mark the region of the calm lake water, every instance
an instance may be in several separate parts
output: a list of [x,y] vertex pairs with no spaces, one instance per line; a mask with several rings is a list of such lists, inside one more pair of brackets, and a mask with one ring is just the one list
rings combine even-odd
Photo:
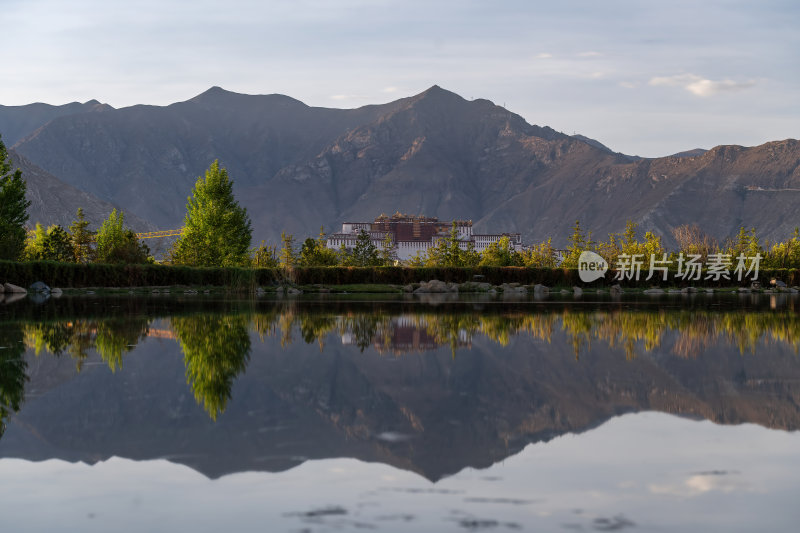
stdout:
[[26,299],[0,305],[0,513],[3,531],[494,531],[797,531],[800,517],[800,299],[792,295],[698,295],[653,298],[509,300],[474,297],[309,296],[298,299],[234,299],[211,296],[73,297],[36,303]]

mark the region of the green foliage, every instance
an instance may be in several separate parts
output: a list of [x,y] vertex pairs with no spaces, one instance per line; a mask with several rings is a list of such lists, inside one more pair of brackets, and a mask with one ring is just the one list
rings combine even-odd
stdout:
[[267,245],[262,240],[260,246],[252,250],[252,259],[251,266],[254,268],[278,268],[279,266],[278,254],[275,246]]
[[535,268],[557,268],[557,259],[555,254],[555,250],[552,245],[552,239],[548,238],[547,240],[537,245],[532,245],[529,249],[522,252],[522,258],[524,266]]
[[149,261],[149,248],[138,240],[134,232],[124,227],[124,214],[114,209],[102,224],[96,236],[96,260],[100,263],[145,263]]
[[379,254],[380,264],[383,266],[392,266],[396,264],[398,260],[397,255],[397,246],[392,237],[391,233],[387,232],[383,241]]
[[319,236],[316,240],[311,238],[306,239],[302,245],[298,261],[299,266],[336,266],[340,259],[334,250],[327,248],[325,239],[324,228],[321,228]]
[[282,232],[281,237],[282,245],[279,256],[279,266],[285,270],[291,270],[298,262],[297,254],[295,250],[294,239],[293,235]]
[[183,350],[186,369],[187,383],[191,384],[197,402],[203,405],[210,417],[215,420],[226,408],[235,378],[245,370],[251,349],[247,317],[238,315],[202,315],[190,317],[172,317],[171,324]]
[[496,242],[491,243],[483,252],[480,262],[480,266],[524,266],[524,261],[523,256],[514,250],[508,237],[504,236]]
[[88,229],[89,223],[84,217],[84,213],[82,208],[78,208],[76,218],[69,227],[69,232],[71,237],[74,254],[74,260],[79,263],[86,263],[92,258],[92,243],[94,242],[95,232]]
[[27,364],[23,356],[25,350],[22,329],[9,324],[4,324],[0,329],[0,438],[6,429],[6,420],[11,413],[18,411],[23,400],[25,383],[28,379],[26,374]]
[[348,257],[348,266],[367,267],[380,265],[381,263],[377,247],[373,244],[368,233],[362,229],[356,241],[356,245]]
[[800,228],[795,228],[791,238],[785,241],[774,244],[766,258],[765,263],[769,266],[775,268],[800,268]]
[[580,226],[579,220],[576,220],[573,232],[569,239],[570,244],[567,249],[567,254],[562,262],[561,266],[565,268],[577,268],[580,255],[583,251],[589,249],[587,245],[587,238]]
[[23,252],[26,237],[25,224],[28,219],[27,207],[32,203],[26,199],[26,184],[19,169],[12,172],[6,148],[0,138],[0,259],[17,260]]
[[250,263],[249,251],[252,232],[251,222],[245,208],[240,207],[233,195],[233,182],[229,178],[227,170],[219,167],[219,162],[215,160],[205,173],[205,177],[199,177],[188,200],[183,233],[175,243],[170,253],[171,263],[183,265],[215,267],[226,266],[243,266]]
[[[441,238],[437,241],[435,246],[430,247],[424,260],[424,266],[431,267],[469,267],[478,265],[481,259],[479,254],[475,251],[474,246],[471,242],[467,244],[466,250],[461,248],[461,242],[458,237],[458,232],[456,224],[454,222],[447,237]],[[412,258],[411,265],[419,265],[419,259]]]
[[64,262],[69,262],[73,261],[75,257],[75,253],[71,237],[61,226],[57,225],[51,226],[45,231],[41,224],[37,223],[36,228],[29,232],[25,248],[23,252],[23,258],[26,260],[44,260]]

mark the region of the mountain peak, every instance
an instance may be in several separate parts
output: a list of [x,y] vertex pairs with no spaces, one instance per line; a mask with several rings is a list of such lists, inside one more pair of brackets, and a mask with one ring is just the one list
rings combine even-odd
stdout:
[[464,100],[462,97],[455,93],[444,89],[438,85],[434,85],[424,91],[413,97],[412,100],[433,99]]
[[218,86],[212,86],[212,87],[196,96],[190,99],[189,101],[213,101],[229,96],[236,95],[238,94],[226,90]]

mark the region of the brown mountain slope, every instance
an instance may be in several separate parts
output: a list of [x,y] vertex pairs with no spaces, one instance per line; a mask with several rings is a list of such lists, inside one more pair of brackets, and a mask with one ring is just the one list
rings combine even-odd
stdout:
[[89,113],[56,119],[17,146],[19,152],[68,183],[129,209],[163,227],[174,227],[180,224],[185,213],[186,200],[196,180],[216,158],[228,169],[238,186],[263,185],[285,165],[312,157],[333,138],[360,123],[371,120],[391,106],[369,106],[355,110],[312,108],[294,99],[280,95],[244,95],[231,93],[215,87],[190,100],[165,107],[137,106],[100,113]]
[[254,239],[276,241],[284,229],[300,239],[317,233],[321,225],[334,230],[343,220],[367,220],[394,211],[474,220],[476,231],[519,231],[527,242],[553,237],[555,245],[564,246],[576,218],[598,239],[623,229],[628,218],[665,237],[665,244],[672,245],[671,229],[683,223],[696,223],[720,239],[734,235],[740,225],[757,227],[762,238],[783,239],[800,221],[798,209],[800,148],[794,139],[754,147],[718,147],[700,155],[639,160],[615,153],[593,141],[528,124],[519,116],[486,100],[468,101],[435,85],[421,94],[384,105],[345,110],[314,108],[282,95],[249,96],[212,89],[188,101],[165,107],[143,106],[57,118],[17,145],[20,152],[68,183],[120,205],[166,229],[180,225],[191,186],[212,160],[218,157],[236,182],[235,192],[254,220]]

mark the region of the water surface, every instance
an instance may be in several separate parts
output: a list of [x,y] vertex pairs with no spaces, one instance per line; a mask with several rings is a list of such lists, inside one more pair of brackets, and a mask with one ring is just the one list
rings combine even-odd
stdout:
[[794,530],[799,514],[794,503],[800,491],[800,381],[798,299],[790,295],[700,296],[536,301],[468,297],[311,296],[298,300],[221,298],[208,296],[72,297],[35,304],[27,300],[0,306],[0,390],[4,433],[0,439],[0,510],[10,531],[172,531],[189,527],[198,531],[331,531],[373,529],[381,531],[571,530],[710,531]]

